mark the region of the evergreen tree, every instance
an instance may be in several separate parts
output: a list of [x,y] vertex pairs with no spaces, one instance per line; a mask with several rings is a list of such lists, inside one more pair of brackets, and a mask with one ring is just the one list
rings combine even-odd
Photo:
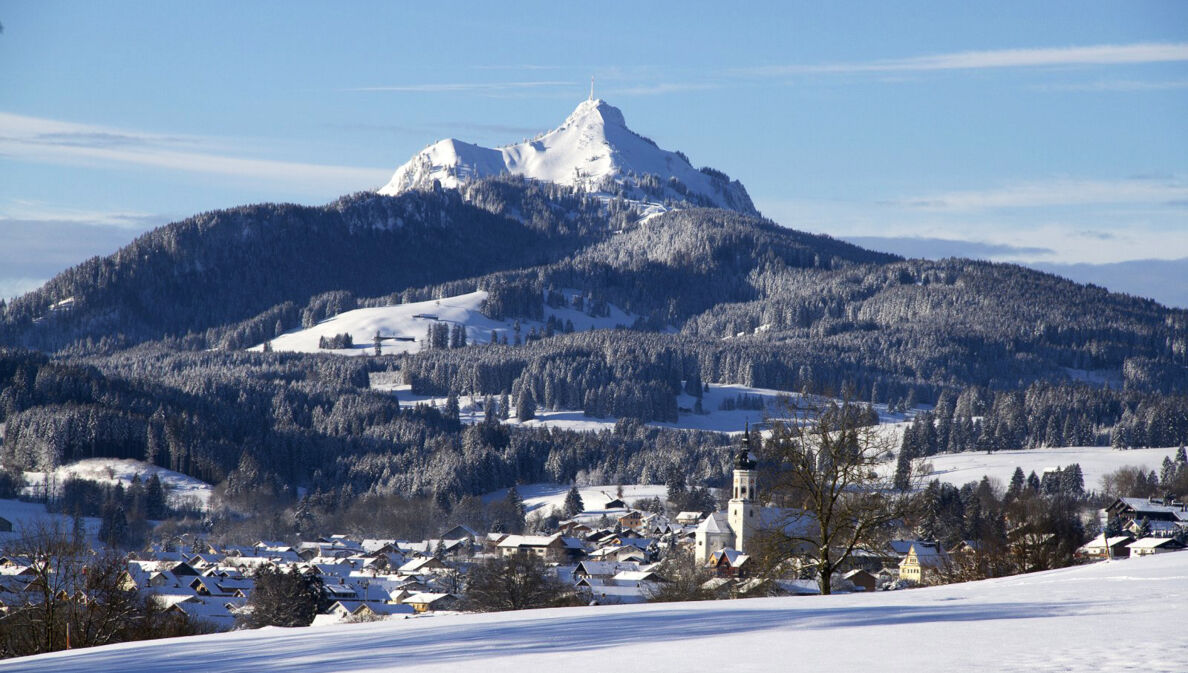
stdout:
[[123,506],[117,504],[113,499],[104,509],[98,537],[101,542],[110,547],[117,548],[121,547],[125,544],[128,533],[128,525],[127,516]]
[[484,410],[484,423],[491,425],[498,422],[499,412],[495,399],[492,395],[485,395],[483,406]]
[[571,518],[585,510],[585,507],[581,496],[575,484],[569,491],[564,502],[564,510],[566,517]]
[[524,386],[521,391],[517,405],[517,409],[516,416],[521,422],[534,419],[536,412],[536,403],[530,387]]
[[894,487],[902,492],[906,492],[911,486],[911,458],[908,454],[907,450],[901,449],[897,457],[896,468],[893,480]]
[[1026,484],[1026,478],[1021,467],[1016,467],[1011,479],[1004,497],[1004,501],[1009,502],[1018,499],[1021,495]]
[[516,514],[522,522],[526,515],[526,510],[523,500],[519,494],[517,488],[513,485],[508,490],[505,497],[505,501]]

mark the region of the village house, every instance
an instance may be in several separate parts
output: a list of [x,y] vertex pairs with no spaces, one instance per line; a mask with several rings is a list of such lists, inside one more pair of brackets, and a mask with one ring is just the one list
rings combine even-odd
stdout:
[[1127,545],[1131,555],[1137,557],[1166,553],[1184,549],[1185,545],[1175,538],[1167,537],[1158,538],[1154,537],[1149,537],[1137,540]]
[[862,569],[855,569],[844,574],[841,578],[856,589],[867,592],[871,592],[875,591],[878,584],[878,579],[874,574]]
[[900,579],[917,584],[930,584],[938,579],[937,575],[948,563],[948,556],[938,543],[931,543],[916,541],[911,546],[907,554],[899,565],[899,575]]
[[1093,561],[1111,558],[1126,558],[1130,555],[1129,544],[1135,540],[1129,535],[1112,536],[1107,539],[1103,533],[1088,542],[1077,549],[1074,555],[1076,559],[1084,561]]
[[616,521],[618,525],[625,529],[637,529],[642,526],[643,520],[641,512],[633,510],[619,517]]
[[509,535],[497,545],[500,554],[506,558],[518,554],[532,554],[548,562],[560,563],[572,560],[578,560],[586,555],[586,550],[579,540],[557,534],[548,536],[536,535]]
[[719,577],[734,579],[744,579],[749,576],[753,563],[750,556],[734,549],[727,548],[714,552],[709,561],[709,565],[713,568]]
[[430,593],[426,592],[412,595],[402,601],[403,604],[411,606],[416,613],[421,613],[444,610],[453,610],[458,608],[460,603],[459,599],[451,593]]
[[1188,504],[1175,501],[1167,501],[1157,498],[1128,498],[1119,498],[1106,508],[1106,512],[1110,519],[1118,517],[1128,521],[1145,519],[1153,521],[1188,522]]

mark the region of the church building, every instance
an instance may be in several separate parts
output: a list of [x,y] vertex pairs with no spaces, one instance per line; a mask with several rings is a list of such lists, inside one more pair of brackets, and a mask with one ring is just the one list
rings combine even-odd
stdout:
[[813,520],[807,513],[797,510],[759,506],[757,463],[750,452],[749,427],[742,437],[738,451],[734,458],[732,493],[726,511],[714,512],[701,522],[695,533],[694,555],[698,562],[707,563],[716,552],[730,549],[746,555],[753,545],[757,535],[765,531],[783,528],[787,533],[794,529],[804,530]]
[[714,553],[728,548],[745,553],[747,544],[757,532],[756,506],[758,473],[756,460],[750,455],[749,429],[744,434],[734,461],[732,496],[726,512],[715,512],[701,522],[695,533],[695,557],[700,562],[707,562]]

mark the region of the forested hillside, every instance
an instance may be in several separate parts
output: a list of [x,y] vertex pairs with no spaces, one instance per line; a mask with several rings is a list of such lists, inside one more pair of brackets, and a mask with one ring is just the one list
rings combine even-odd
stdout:
[[[226,502],[293,498],[300,486],[348,498],[362,493],[419,495],[445,509],[464,497],[528,481],[566,482],[595,475],[607,482],[664,482],[677,473],[691,484],[716,484],[726,469],[725,439],[716,435],[646,428],[642,423],[680,421],[679,394],[699,397],[705,384],[730,383],[833,395],[906,409],[928,404],[905,445],[908,454],[1080,444],[1176,444],[1188,439],[1188,313],[1015,266],[958,260],[904,260],[732,211],[689,208],[643,217],[617,195],[596,197],[570,188],[506,177],[393,197],[359,194],[320,208],[267,204],[202,214],[147,234],[111,257],[87,261],[5,308],[0,336],[0,421],[6,423],[0,461],[7,470],[42,469],[93,456],[138,458],[218,484]],[[639,318],[621,329],[581,331],[552,322],[503,343],[469,343],[441,322],[418,354],[344,359],[328,354],[247,353],[243,350],[349,310],[455,296],[478,290],[488,292],[482,311],[491,319],[543,321],[546,304],[603,317],[613,305]],[[620,420],[614,433],[583,434],[502,424],[508,415],[528,419],[538,407]],[[368,389],[369,374],[379,372],[412,385],[412,393],[452,398],[443,408],[402,408],[392,395]],[[466,395],[482,401],[486,421],[463,428],[455,398]]]

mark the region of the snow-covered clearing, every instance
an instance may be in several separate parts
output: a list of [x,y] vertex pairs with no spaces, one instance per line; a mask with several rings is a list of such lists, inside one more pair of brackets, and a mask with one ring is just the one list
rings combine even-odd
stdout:
[[[514,343],[516,320],[494,320],[481,313],[482,304],[489,294],[482,290],[471,293],[427,301],[347,311],[327,319],[310,328],[293,330],[271,340],[270,345],[274,351],[317,353],[332,353],[344,355],[374,355],[374,338],[378,330],[383,338],[381,349],[383,355],[420,352],[430,325],[434,324],[463,325],[466,329],[468,344],[489,344],[493,333]],[[568,321],[572,322],[575,330],[606,329],[632,325],[637,318],[612,305],[607,316],[593,317],[572,307],[572,298],[580,292],[566,289],[564,293],[571,306],[556,308],[544,305],[545,321],[552,315],[563,325]],[[320,337],[330,338],[343,333],[351,335],[355,347],[347,349],[319,349]],[[545,322],[519,320],[522,338],[532,329],[543,330]],[[264,348],[262,343],[248,350],[260,351]]]
[[[45,505],[41,503],[6,499],[0,499],[0,516],[13,524],[13,530],[9,532],[0,532],[0,549],[7,543],[20,537],[23,532],[41,526],[56,526],[67,535],[71,533],[73,521],[71,516],[48,512]],[[101,524],[100,519],[92,517],[82,517],[89,537],[94,542]]]
[[[564,502],[571,486],[548,483],[539,483],[519,486],[516,487],[528,513],[540,509],[546,513],[552,508],[564,510]],[[587,510],[601,510],[607,501],[615,498],[620,485],[598,485],[596,486],[578,486],[579,493]],[[629,506],[637,500],[658,497],[662,500],[666,499],[667,489],[666,485],[639,484],[621,485],[623,495],[621,499]],[[502,499],[506,496],[508,489],[502,489],[483,496],[484,500],[489,502]]]
[[[138,474],[143,482],[156,473],[166,488],[170,504],[176,507],[194,506],[205,509],[211,493],[212,486],[192,477],[138,460],[109,458],[92,458],[57,467],[49,476],[49,488],[56,494],[68,477],[112,485],[121,482],[126,488]],[[45,472],[25,472],[26,493],[44,495],[47,481]]]
[[[686,394],[677,396],[678,422],[650,422],[645,425],[660,428],[709,431],[732,434],[741,433],[748,424],[753,428],[762,428],[769,419],[785,418],[790,415],[780,398],[788,397],[796,401],[801,395],[784,391],[733,384],[710,384],[709,390],[703,392],[702,413],[694,413],[696,398]],[[587,416],[580,410],[553,410],[538,408],[534,419],[522,423],[513,417],[506,422],[513,425],[567,429],[579,431],[597,431],[614,429],[617,419],[613,417],[600,418]],[[394,393],[402,404],[427,404],[443,408],[446,402],[446,397],[418,395],[413,394],[409,385],[373,382],[372,389]],[[463,423],[481,422],[484,417],[483,402],[485,396],[462,396],[458,401]],[[905,416],[901,413],[889,413],[885,405],[877,405],[876,409],[884,426],[884,430],[893,434],[893,440],[897,447]],[[741,398],[762,399],[763,409],[722,409],[724,403]]]
[[1074,463],[1080,464],[1086,489],[1098,488],[1102,476],[1129,464],[1158,472],[1163,458],[1173,456],[1178,448],[1162,448],[1118,450],[1107,447],[1064,447],[1009,451],[1001,451],[988,454],[984,452],[970,452],[954,454],[939,454],[926,459],[932,468],[925,480],[939,479],[959,486],[971,481],[979,481],[983,475],[1008,483],[1016,467],[1021,467],[1026,475],[1034,471],[1040,476],[1048,468],[1064,467]]
[[171,671],[270,672],[475,671],[493,673],[603,667],[609,662],[629,661],[631,669],[659,673],[699,670],[760,671],[877,671],[884,673],[978,670],[1043,672],[1121,670],[1182,673],[1188,660],[1188,642],[1179,616],[1188,608],[1188,551],[971,583],[907,591],[690,603],[609,606],[405,619],[366,624],[238,632],[70,651],[8,661],[0,669],[11,671],[162,673]]

